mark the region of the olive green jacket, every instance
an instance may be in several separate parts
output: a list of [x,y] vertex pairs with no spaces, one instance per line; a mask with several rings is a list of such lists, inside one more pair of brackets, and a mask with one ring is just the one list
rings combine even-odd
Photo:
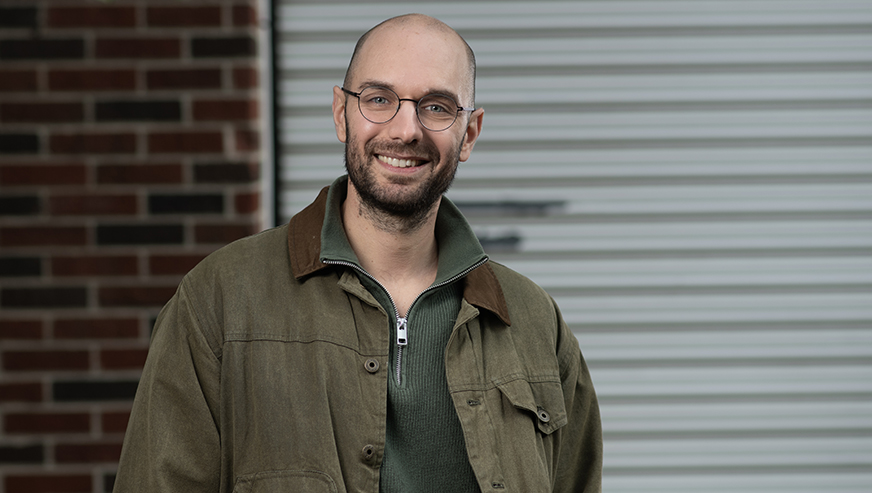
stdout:
[[[209,256],[187,275],[159,316],[127,430],[114,492],[231,492],[377,492],[385,437],[390,317],[349,268],[324,265],[320,259],[320,236],[327,196],[326,188],[315,202],[284,226],[238,241]],[[577,343],[551,298],[530,280],[491,261],[473,271],[464,279],[464,298],[445,352],[446,378],[463,431],[469,458],[482,492],[599,492],[601,488],[602,446],[599,410],[591,379]]]

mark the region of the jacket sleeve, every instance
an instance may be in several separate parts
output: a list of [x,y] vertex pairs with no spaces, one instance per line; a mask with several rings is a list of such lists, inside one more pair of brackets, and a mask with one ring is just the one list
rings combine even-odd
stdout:
[[218,492],[221,468],[218,424],[219,360],[200,328],[200,322],[186,294],[186,286],[184,280],[178,291],[161,312],[156,322],[147,359],[135,398],[123,446],[114,493],[150,492],[173,493]]
[[560,370],[568,422],[560,431],[560,442],[558,446],[554,491],[564,493],[601,493],[603,456],[602,433],[600,413],[597,399],[589,371],[583,357],[577,340],[568,327],[555,304],[559,323],[557,353]]

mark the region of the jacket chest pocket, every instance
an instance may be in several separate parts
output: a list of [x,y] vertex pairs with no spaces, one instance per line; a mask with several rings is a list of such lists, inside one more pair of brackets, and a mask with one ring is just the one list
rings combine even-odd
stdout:
[[545,435],[549,435],[560,428],[567,424],[567,417],[563,392],[559,382],[530,382],[520,379],[497,385],[498,388],[505,399],[516,409],[524,413],[534,420],[539,431]]
[[337,488],[331,477],[323,473],[311,471],[279,470],[281,471],[264,471],[239,477],[234,486],[233,493],[285,493],[289,492],[302,493],[337,493]]

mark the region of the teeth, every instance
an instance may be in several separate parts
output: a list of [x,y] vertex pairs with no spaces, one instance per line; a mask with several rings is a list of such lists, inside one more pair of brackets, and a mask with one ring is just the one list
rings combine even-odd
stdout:
[[415,166],[419,163],[417,160],[398,159],[386,156],[378,155],[378,158],[382,161],[394,167],[405,168]]

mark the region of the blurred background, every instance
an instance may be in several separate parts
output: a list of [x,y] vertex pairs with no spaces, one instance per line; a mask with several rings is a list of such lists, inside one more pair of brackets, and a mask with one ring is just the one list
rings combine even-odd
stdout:
[[385,18],[412,11],[434,15],[458,30],[475,50],[478,62],[477,105],[486,109],[483,134],[448,195],[463,209],[492,258],[530,276],[553,295],[580,342],[600,398],[605,438],[604,492],[734,492],[867,493],[872,490],[872,0],[861,0],[348,2],[268,0],[4,0],[0,10],[0,492],[109,492],[152,321],[183,275],[205,255],[229,241],[286,221],[343,171],[341,146],[333,130],[329,104],[359,35]]

